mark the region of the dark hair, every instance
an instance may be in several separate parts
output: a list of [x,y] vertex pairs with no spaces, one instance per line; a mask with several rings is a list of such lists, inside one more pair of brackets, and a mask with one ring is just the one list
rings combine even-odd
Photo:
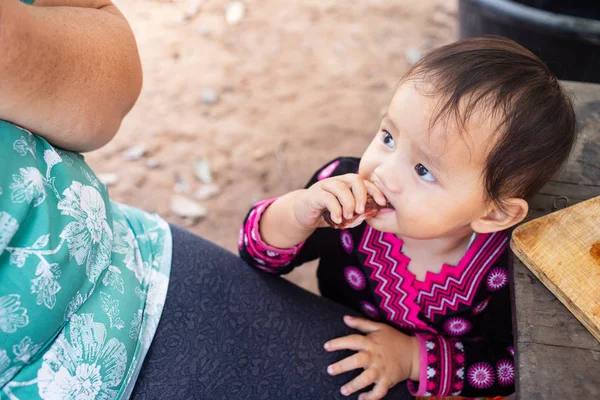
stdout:
[[441,117],[454,116],[461,128],[475,111],[482,109],[499,118],[500,123],[496,131],[499,135],[488,156],[485,170],[484,182],[488,197],[502,207],[502,199],[513,197],[527,198],[536,193],[558,171],[569,155],[576,139],[576,120],[571,100],[557,79],[540,59],[523,47],[509,39],[488,36],[459,41],[433,50],[411,68],[403,80],[419,80],[433,88],[432,95],[441,95],[438,111],[432,121],[432,127]]

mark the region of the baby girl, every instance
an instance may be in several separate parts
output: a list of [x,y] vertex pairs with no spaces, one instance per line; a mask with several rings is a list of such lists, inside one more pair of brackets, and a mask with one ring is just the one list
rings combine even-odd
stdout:
[[[275,274],[284,274],[310,260],[319,258],[318,279],[322,295],[361,312],[366,318],[345,316],[345,324],[363,333],[333,339],[324,344],[325,351],[353,350],[355,354],[327,367],[328,374],[337,375],[356,369],[365,370],[340,389],[345,396],[369,387],[358,398],[362,400],[380,399],[394,386],[406,381],[406,390],[417,396],[461,395],[467,397],[508,395],[514,391],[515,372],[509,291],[509,230],[528,215],[527,199],[538,191],[566,161],[576,138],[574,111],[570,100],[556,78],[536,56],[514,42],[502,38],[488,37],[461,41],[434,50],[418,62],[401,81],[373,139],[361,158],[340,157],[317,171],[304,189],[256,204],[246,218],[240,236],[240,254],[250,265]],[[381,207],[378,212],[363,216],[369,195]],[[343,221],[359,216],[346,229],[336,229]],[[324,213],[333,225],[326,224]]]

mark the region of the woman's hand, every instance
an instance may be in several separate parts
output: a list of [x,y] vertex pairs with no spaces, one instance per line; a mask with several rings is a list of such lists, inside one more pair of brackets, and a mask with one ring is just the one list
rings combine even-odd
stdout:
[[[387,201],[384,195],[373,183],[364,180],[356,174],[347,174],[322,180],[314,184],[309,188],[299,193],[294,204],[294,213],[297,221],[300,226],[313,229],[328,226],[322,216],[323,212],[328,210],[334,223],[341,223],[343,217],[350,219],[356,214],[363,214],[365,210],[365,204],[367,200],[367,194],[371,195],[379,205],[385,206]],[[359,218],[354,225],[360,224],[363,220]]]
[[419,380],[419,350],[417,338],[406,335],[387,325],[356,317],[344,316],[344,322],[350,327],[356,329],[367,335],[365,336],[356,334],[334,339],[325,343],[324,348],[329,352],[347,349],[357,351],[357,353],[341,361],[329,366],[327,370],[330,375],[336,375],[363,367],[364,372],[341,388],[341,393],[347,396],[370,385],[375,384],[372,390],[359,396],[359,400],[377,400],[383,398],[391,387],[409,378],[415,380]]

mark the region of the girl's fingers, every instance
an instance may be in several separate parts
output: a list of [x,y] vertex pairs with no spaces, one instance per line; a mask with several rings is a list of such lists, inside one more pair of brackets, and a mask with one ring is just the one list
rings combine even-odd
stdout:
[[367,190],[365,186],[364,181],[356,175],[353,175],[353,179],[350,179],[349,185],[350,185],[355,201],[355,212],[358,214],[363,214],[365,210],[365,206],[367,199]]
[[348,185],[344,181],[333,179],[326,182],[323,182],[322,189],[336,196],[339,202],[342,206],[344,214],[344,218],[349,219],[353,217],[355,206],[355,199],[353,194]]
[[390,387],[384,379],[380,379],[375,385],[375,387],[370,391],[366,393],[362,393],[358,398],[358,400],[379,400],[384,398],[390,388]]
[[372,368],[368,368],[357,377],[345,385],[341,388],[341,392],[345,397],[370,385],[376,381],[377,377],[376,370]]
[[330,213],[331,218],[335,223],[339,224],[343,222],[342,215],[342,207],[339,202],[337,197],[333,194],[326,191],[321,191],[321,197],[318,202],[318,206],[327,209]]
[[387,204],[387,200],[385,196],[372,182],[368,181],[364,181],[364,184],[366,188],[367,192],[367,193],[371,195],[375,201],[375,202],[381,206],[385,206]]
[[371,333],[380,330],[384,325],[364,318],[348,316],[344,316],[344,321],[346,325],[350,327],[360,331],[363,333]]
[[366,349],[367,344],[367,340],[365,336],[357,334],[350,335],[334,339],[331,340],[325,343],[324,347],[328,352],[342,350],[346,349],[358,351]]
[[356,174],[347,174],[340,176],[334,178],[351,188],[352,193],[354,198],[355,206],[353,212],[360,214],[364,213],[367,196],[367,189],[365,186],[365,181],[360,177]]
[[366,393],[362,393],[359,397],[359,400],[379,400],[383,398],[387,393],[389,389],[388,385],[383,380],[379,380],[376,384],[372,390]]
[[327,367],[327,373],[333,376],[356,369],[361,368],[365,368],[369,366],[369,356],[364,352],[359,352],[338,362]]

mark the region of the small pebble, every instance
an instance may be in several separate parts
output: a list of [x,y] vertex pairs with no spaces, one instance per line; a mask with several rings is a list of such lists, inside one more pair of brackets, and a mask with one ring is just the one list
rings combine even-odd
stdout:
[[175,179],[176,183],[175,184],[174,189],[176,193],[185,194],[189,193],[190,191],[190,187],[186,181],[177,173],[176,172]]
[[171,210],[174,214],[180,217],[196,219],[199,218],[204,217],[208,214],[207,209],[195,201],[183,196],[175,194],[171,198],[171,203],[170,201]]
[[415,64],[416,63],[420,60],[422,56],[422,52],[419,49],[411,47],[405,50],[405,57],[407,61],[411,64]]
[[212,184],[208,184],[210,185],[203,185],[195,191],[194,197],[195,199],[200,201],[207,200],[219,194],[220,193],[220,189],[218,185]]
[[243,17],[245,13],[245,6],[243,2],[239,1],[235,1],[228,4],[226,11],[226,17],[225,15],[226,20],[229,25],[235,25],[239,23]]
[[201,94],[202,101],[206,104],[211,105],[217,103],[218,99],[218,98],[214,90],[207,88],[203,88]]
[[194,161],[192,166],[194,170],[196,178],[205,184],[212,184],[212,173],[207,159],[203,158],[196,161]]
[[155,169],[159,167],[160,165],[160,164],[157,160],[153,159],[148,159],[150,160],[147,160],[146,164],[145,164],[147,168],[151,169]]
[[184,22],[192,19],[199,13],[201,6],[204,1],[205,0],[192,0],[189,5],[187,10],[186,11],[183,15],[182,19]]
[[132,161],[137,160],[141,158],[146,154],[147,150],[145,146],[143,145],[136,145],[129,148],[125,151],[123,153],[123,158],[128,161]]

